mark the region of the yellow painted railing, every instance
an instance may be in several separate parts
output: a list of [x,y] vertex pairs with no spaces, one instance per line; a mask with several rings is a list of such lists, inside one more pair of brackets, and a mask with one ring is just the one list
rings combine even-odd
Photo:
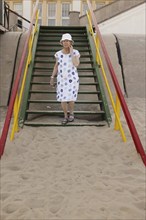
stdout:
[[28,69],[28,67],[31,61],[32,57],[32,47],[34,39],[34,37],[37,31],[38,23],[39,12],[38,9],[36,13],[35,26],[33,28],[32,32],[29,39],[28,48],[28,54],[26,64],[25,66],[24,73],[21,85],[19,96],[18,97],[18,92],[15,101],[14,107],[15,105],[14,112],[14,121],[12,127],[12,131],[10,137],[11,142],[14,138],[15,132],[18,132],[19,128],[18,130],[18,119],[20,107],[22,99],[25,83]]
[[106,75],[102,61],[102,59],[100,53],[100,44],[97,34],[95,36],[95,34],[92,27],[91,17],[89,12],[87,10],[86,14],[87,13],[88,22],[89,24],[88,29],[90,33],[93,38],[94,44],[95,44],[96,52],[96,61],[101,68],[101,70],[105,83],[109,96],[111,102],[115,115],[115,130],[120,130],[123,141],[126,142],[126,138],[122,125],[120,121],[120,103],[117,97],[117,103],[115,104],[112,93],[110,89],[110,88]]

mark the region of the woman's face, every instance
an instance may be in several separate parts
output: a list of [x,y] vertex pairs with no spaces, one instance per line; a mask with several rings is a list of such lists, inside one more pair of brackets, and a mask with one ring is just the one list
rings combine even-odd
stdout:
[[64,48],[67,48],[71,46],[72,44],[72,42],[68,40],[64,40],[63,42],[62,40],[62,44]]

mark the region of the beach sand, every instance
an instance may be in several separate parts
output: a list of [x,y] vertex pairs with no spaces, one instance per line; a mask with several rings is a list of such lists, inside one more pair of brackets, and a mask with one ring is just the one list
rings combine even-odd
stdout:
[[[146,220],[146,214],[145,192],[146,188],[145,182],[146,178],[145,171],[145,167],[139,155],[136,150],[123,114],[121,114],[121,119],[127,139],[126,143],[123,142],[119,131],[114,131],[114,114],[113,121],[110,127],[106,126],[100,127],[90,127],[86,126],[82,127],[30,127],[25,126],[17,133],[13,142],[7,139],[4,156],[1,159],[1,220],[96,220]],[[145,98],[128,98],[127,103],[143,146],[145,146]],[[2,128],[4,117],[4,112],[1,113],[1,128]]]

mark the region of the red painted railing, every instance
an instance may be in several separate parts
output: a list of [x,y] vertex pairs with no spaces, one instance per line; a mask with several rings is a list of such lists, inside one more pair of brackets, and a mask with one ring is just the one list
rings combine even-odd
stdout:
[[32,17],[30,25],[27,36],[24,46],[21,59],[20,62],[19,67],[17,72],[15,81],[13,87],[12,91],[12,95],[11,95],[9,104],[5,120],[4,125],[2,132],[2,134],[0,140],[0,158],[3,155],[6,141],[9,129],[10,124],[13,111],[14,105],[15,100],[19,85],[20,80],[21,78],[22,70],[24,63],[27,52],[27,50],[31,33],[32,31],[34,21],[37,13],[39,0],[37,0],[36,5],[35,3],[35,8],[34,8]]
[[109,71],[111,75],[112,80],[119,98],[127,123],[136,148],[138,153],[139,153],[145,166],[146,166],[146,155],[143,147],[139,137],[133,121],[131,116],[127,105],[122,92],[119,84],[114,70],[112,65],[108,54],[103,40],[99,29],[97,23],[96,18],[93,11],[91,4],[89,0],[87,0],[87,2],[92,19],[93,24],[95,28],[96,33],[100,42],[101,47],[107,64]]

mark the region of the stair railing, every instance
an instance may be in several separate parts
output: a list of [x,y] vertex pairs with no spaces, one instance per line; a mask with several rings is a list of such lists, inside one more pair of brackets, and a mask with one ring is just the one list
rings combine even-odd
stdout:
[[22,100],[23,93],[25,85],[27,74],[28,68],[30,63],[32,59],[32,48],[35,35],[36,34],[38,25],[39,11],[37,11],[36,18],[35,26],[34,27],[29,39],[28,50],[28,54],[24,70],[24,73],[21,85],[19,96],[18,96],[18,92],[17,95],[19,98],[15,100],[15,103],[16,109],[14,113],[14,120],[12,128],[12,130],[10,138],[11,142],[14,138],[14,135],[17,131],[18,133],[18,119],[20,107]]
[[97,36],[95,38],[95,35],[93,29],[91,20],[91,16],[89,12],[87,10],[86,14],[87,13],[88,22],[89,24],[88,28],[90,33],[93,38],[94,44],[95,44],[96,54],[96,61],[100,67],[106,86],[109,96],[113,109],[114,110],[117,121],[117,123],[116,130],[118,130],[117,128],[119,128],[119,130],[120,130],[123,141],[126,142],[126,137],[121,123],[119,115],[119,110],[118,112],[113,98],[112,92],[111,92],[107,77],[106,76],[106,75],[103,64],[99,49],[99,40]]
[[123,95],[118,81],[113,67],[112,65],[108,54],[103,40],[99,29],[97,23],[96,18],[93,11],[90,0],[87,0],[88,7],[89,9],[93,24],[95,28],[96,36],[99,40],[105,59],[106,62],[112,79],[113,83],[117,93],[117,95],[119,102],[120,103],[125,117],[130,131],[132,137],[137,151],[139,153],[144,164],[146,167],[146,155],[143,147],[136,129],[130,113],[124,97]]
[[[28,23],[32,23],[30,21],[21,15],[14,11],[9,8],[8,10],[10,14],[10,12],[14,14],[19,18],[27,22]],[[9,25],[9,31],[16,27],[19,27],[18,20],[17,18],[17,23],[15,24],[11,27]],[[24,28],[25,30],[29,29],[21,25],[21,28]]]
[[4,27],[7,29],[9,29],[9,9],[10,11],[9,6],[4,0]]
[[[10,9],[9,5],[4,0],[4,12],[2,12],[3,14],[3,20],[4,20],[3,24],[4,28],[5,28],[9,31],[13,30],[15,27],[18,27],[18,23],[17,23],[10,27],[10,11],[13,15],[14,14],[18,17],[27,22],[30,23],[30,21],[16,12]],[[26,29],[28,28],[23,27]]]
[[[18,96],[18,90],[19,86],[22,88],[25,80],[24,77],[22,81],[22,86],[20,85],[19,85],[25,60],[25,56],[26,58],[28,48],[31,41],[31,35],[33,27],[34,22],[38,15],[38,8],[39,0],[37,0],[34,8],[30,25],[26,39],[23,50],[17,73],[16,76],[16,77],[12,90],[12,94],[10,98],[9,106],[8,107],[6,116],[3,128],[2,133],[0,140],[0,157],[3,155],[6,141],[8,133],[11,120],[13,111],[14,110],[15,123],[14,130],[17,131],[18,129],[18,123],[16,119],[18,114],[18,108],[20,104],[21,100],[21,96],[19,99]],[[30,61],[30,56],[28,56],[29,58],[29,63]],[[14,104],[15,105],[15,109],[14,106]],[[22,94],[22,91],[21,92]],[[14,103],[15,101],[15,104]]]

